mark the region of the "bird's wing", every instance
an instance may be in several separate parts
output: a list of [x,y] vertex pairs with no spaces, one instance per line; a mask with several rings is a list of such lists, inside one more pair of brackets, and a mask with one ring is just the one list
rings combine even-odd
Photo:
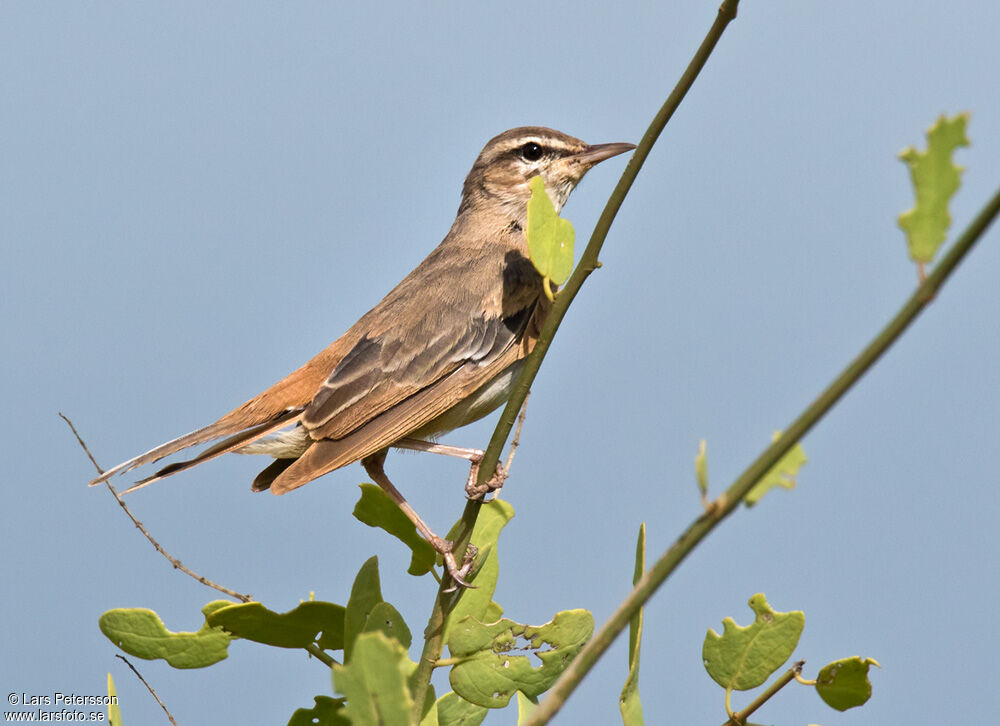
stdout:
[[271,493],[282,494],[303,485],[328,472],[368,456],[388,446],[441,415],[528,354],[533,346],[534,338],[524,337],[518,340],[510,340],[508,345],[486,360],[464,362],[437,381],[369,420],[342,438],[336,439],[323,438],[313,443],[302,456],[272,479],[273,471],[268,473]]
[[300,420],[314,439],[342,439],[403,401],[426,389],[466,365],[469,371],[491,371],[490,363],[522,337],[532,307],[526,307],[511,316],[505,317],[480,312],[471,318],[459,315],[426,315],[420,327],[391,327],[379,335],[363,337],[343,358],[321,387]]

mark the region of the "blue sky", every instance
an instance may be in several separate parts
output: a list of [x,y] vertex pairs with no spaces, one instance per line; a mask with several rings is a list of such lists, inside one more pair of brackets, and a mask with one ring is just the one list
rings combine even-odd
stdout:
[[[127,724],[164,722],[158,709],[97,629],[99,613],[117,606],[151,606],[173,630],[195,629],[213,592],[172,570],[127,521],[106,491],[85,487],[92,470],[56,413],[71,415],[104,467],[208,422],[296,367],[344,331],[442,239],[457,208],[462,180],[485,141],[508,127],[541,123],[594,142],[637,141],[714,18],[717,3],[432,3],[2,3],[0,7],[0,219],[5,479],[8,493],[2,517],[3,647],[0,681],[11,692],[101,694],[112,671]],[[880,328],[916,284],[894,217],[912,203],[907,172],[896,156],[942,112],[972,111],[964,181],[951,210],[959,231],[995,189],[1000,177],[997,6],[989,2],[893,3],[745,3],[698,82],[655,148],[612,229],[601,261],[571,310],[535,384],[522,446],[504,494],[518,513],[500,541],[501,579],[496,598],[514,620],[541,624],[562,608],[586,607],[602,623],[629,589],[637,524],[647,522],[650,558],[664,550],[699,511],[691,460],[706,437],[713,489],[726,486]],[[881,661],[869,706],[839,716],[802,688],[790,688],[758,715],[763,723],[979,723],[996,710],[984,685],[1000,678],[989,626],[1000,590],[995,574],[1000,386],[997,277],[1000,230],[993,229],[904,339],[802,443],[810,459],[796,491],[771,494],[755,510],[741,510],[695,552],[648,606],[640,685],[648,723],[722,722],[722,693],[700,667],[701,640],[727,614],[748,623],[747,598],[763,590],[776,610],[804,609],[807,624],[798,652],[809,675],[829,660],[858,653]],[[133,495],[134,512],[175,556],[199,572],[285,611],[310,594],[342,604],[364,559],[379,554],[385,595],[419,634],[429,614],[434,583],[403,574],[409,558],[400,545],[349,516],[365,473],[354,465],[281,499],[248,491],[259,460],[231,456]],[[206,671],[176,671],[161,663],[136,662],[181,723],[279,723],[331,687],[323,667],[300,653],[236,643],[226,661]],[[462,509],[463,465],[425,455],[391,454],[387,470],[432,525],[445,531]],[[627,665],[624,641],[613,648],[564,710],[559,723],[613,724]],[[590,173],[563,211],[585,240],[624,164],[613,159]],[[486,446],[493,418],[449,435],[452,444]],[[487,724],[514,723],[510,710],[491,715]]]

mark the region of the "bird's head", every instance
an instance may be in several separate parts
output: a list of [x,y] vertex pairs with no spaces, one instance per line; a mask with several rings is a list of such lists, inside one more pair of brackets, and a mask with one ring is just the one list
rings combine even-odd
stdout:
[[531,195],[529,180],[535,176],[542,176],[546,189],[558,214],[574,188],[590,168],[602,161],[635,148],[634,144],[618,143],[590,145],[576,138],[552,129],[541,127],[521,127],[506,131],[490,140],[479,155],[465,182],[461,209],[501,209],[505,216],[523,226],[525,222],[527,203]]

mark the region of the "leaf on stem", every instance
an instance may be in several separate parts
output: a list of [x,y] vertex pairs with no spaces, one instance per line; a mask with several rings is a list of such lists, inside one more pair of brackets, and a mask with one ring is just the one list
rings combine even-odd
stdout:
[[197,632],[173,632],[168,630],[158,615],[153,610],[142,608],[122,608],[110,610],[100,616],[99,626],[103,634],[124,652],[146,660],[165,659],[173,668],[197,668],[209,666],[226,658],[228,646],[233,637],[220,628],[209,625],[207,618],[215,611],[232,605],[231,601],[219,600],[207,604],[201,609],[207,620]]
[[436,701],[438,726],[479,726],[487,715],[488,709],[466,701],[453,691],[449,691]]
[[414,666],[399,643],[380,632],[359,633],[352,646],[352,654],[349,662],[343,665],[336,664],[333,668],[333,681],[335,689],[346,697],[347,705],[344,712],[352,726],[409,726],[411,722],[412,699],[407,683],[408,675]]
[[763,684],[769,676],[786,662],[795,649],[804,626],[805,616],[800,610],[784,613],[773,611],[762,592],[750,598],[749,605],[755,614],[755,621],[751,625],[740,627],[730,616],[723,619],[724,631],[722,635],[709,628],[703,646],[703,662],[710,676],[722,687],[735,690],[747,690]]
[[[498,551],[497,543],[501,530],[514,516],[513,507],[505,500],[492,500],[482,506],[471,536],[471,542],[479,548],[478,558],[482,560],[470,581],[476,587],[464,591],[454,608],[450,612],[445,625],[443,640],[448,643],[453,626],[468,615],[480,622],[495,622],[503,612],[502,608],[491,600],[495,591],[499,570]],[[459,524],[455,524],[448,536],[453,541]]]
[[[643,726],[644,722],[638,687],[640,649],[643,624],[643,608],[640,608],[636,614],[631,618],[629,626],[629,667],[628,676],[620,695],[619,704],[624,726]],[[645,523],[640,525],[636,549],[633,585],[637,584],[645,572]]]
[[353,514],[357,519],[368,526],[381,528],[404,543],[412,552],[410,565],[408,570],[409,574],[417,576],[425,574],[431,570],[435,562],[435,551],[428,541],[419,535],[414,525],[391,498],[378,487],[372,484],[364,483],[360,485],[361,497],[355,506]]
[[957,147],[970,145],[966,133],[966,125],[970,117],[969,113],[961,113],[950,119],[942,115],[926,133],[927,150],[922,152],[910,146],[899,154],[899,158],[908,165],[916,200],[913,208],[899,215],[898,223],[907,236],[910,257],[917,263],[929,263],[945,239],[951,220],[948,208],[949,201],[960,185],[963,168],[953,163],[951,157]]
[[842,711],[862,705],[868,701],[872,693],[872,686],[868,676],[870,666],[882,667],[874,659],[856,656],[831,662],[821,669],[817,677],[815,686],[819,695],[828,705],[837,710]]
[[272,646],[288,648],[302,648],[316,641],[321,648],[328,650],[338,650],[344,648],[344,629],[345,607],[333,603],[311,600],[303,602],[291,611],[279,614],[270,610],[258,602],[231,605],[214,612],[206,619],[210,625],[222,627],[225,631],[237,637]]
[[109,726],[123,726],[123,723],[118,702],[116,690],[112,676],[109,671],[107,675],[108,709],[108,718]]
[[545,190],[544,181],[541,176],[535,176],[529,181],[532,194],[527,206],[527,223],[526,234],[529,256],[536,269],[545,281],[545,293],[552,299],[549,281],[561,286],[568,278],[573,267],[575,233],[572,225],[569,221],[559,217],[551,200]]
[[[745,496],[743,502],[749,507],[755,505],[767,492],[776,487],[787,489],[792,489],[796,486],[798,472],[809,461],[800,443],[796,443],[772,468],[768,473],[763,476]],[[772,437],[772,442],[777,441],[781,435],[782,431],[775,431]]]
[[[559,612],[550,622],[540,626],[528,626],[506,619],[487,625],[466,616],[453,627],[448,645],[452,656],[463,660],[452,668],[449,679],[454,691],[468,701],[487,708],[504,708],[516,691],[520,691],[529,697],[536,698],[547,690],[591,636],[593,629],[593,615],[584,609]],[[538,668],[532,667],[532,654],[542,662]]]
[[356,639],[363,633],[378,631],[391,638],[395,638],[404,648],[408,648],[412,639],[411,634],[402,617],[392,605],[384,602],[381,592],[378,568],[378,558],[373,556],[364,563],[354,581],[344,616],[344,635],[343,642],[345,662],[350,662],[353,656],[353,646]]
[[707,443],[705,439],[701,439],[699,443],[699,449],[695,459],[695,471],[696,479],[699,491],[703,498],[707,495],[709,487],[707,468]]
[[302,708],[296,710],[289,721],[287,726],[351,726],[350,722],[344,714],[346,699],[322,695],[314,697],[315,704],[313,708],[308,709]]
[[518,690],[517,694],[518,716],[517,725],[521,726],[527,722],[538,706],[538,701],[528,697]]

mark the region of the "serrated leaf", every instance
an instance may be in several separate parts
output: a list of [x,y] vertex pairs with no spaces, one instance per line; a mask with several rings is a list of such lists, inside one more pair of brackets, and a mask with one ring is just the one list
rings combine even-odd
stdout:
[[[467,616],[453,627],[449,643],[452,656],[463,660],[452,668],[449,679],[455,692],[468,701],[487,708],[504,708],[517,690],[534,699],[548,689],[590,637],[593,630],[593,617],[587,610],[571,610],[558,613],[550,622],[540,626],[528,626],[505,619],[486,625]],[[532,655],[541,661],[541,667],[532,667]]]
[[[470,541],[479,548],[478,560],[483,560],[469,581],[476,587],[464,591],[445,623],[444,642],[448,643],[453,625],[469,615],[479,622],[494,622],[497,618],[491,617],[499,611],[502,615],[502,608],[491,600],[495,591],[499,571],[498,550],[497,542],[501,531],[514,516],[513,507],[505,500],[492,500],[481,507]],[[457,524],[448,535],[449,539],[455,539]]]
[[380,586],[380,579],[378,569],[378,558],[373,556],[362,565],[355,579],[345,611],[344,626],[344,653],[345,663],[351,660],[353,644],[356,638],[363,632],[372,609],[379,603],[383,602]]
[[420,576],[430,571],[434,565],[436,553],[428,541],[419,535],[414,525],[391,498],[377,486],[364,483],[360,485],[361,497],[355,506],[353,514],[357,519],[368,526],[381,528],[401,541],[412,551],[411,560],[408,571],[410,575]]
[[538,703],[537,699],[532,699],[525,695],[520,690],[517,693],[518,717],[517,726],[523,726],[538,707]]
[[[640,653],[641,640],[643,624],[643,608],[640,608],[636,614],[631,618],[629,626],[629,666],[628,675],[619,698],[619,706],[624,726],[643,726],[644,721],[638,688]],[[644,574],[645,570],[645,523],[640,524],[636,548],[633,585],[637,584]]]
[[759,593],[750,598],[749,605],[756,615],[754,623],[744,627],[738,626],[731,617],[723,619],[724,631],[722,635],[709,628],[703,646],[703,662],[710,676],[722,687],[737,690],[747,690],[763,684],[771,674],[783,665],[794,651],[804,626],[804,614],[800,611],[781,613],[771,609],[763,593]]
[[123,724],[115,686],[112,676],[109,671],[107,675],[107,691],[109,699],[108,704],[108,718],[109,726],[123,726]]
[[374,605],[370,612],[362,632],[381,632],[388,637],[393,638],[401,644],[405,649],[409,648],[412,642],[412,635],[402,616],[393,605],[387,602],[381,602]]
[[272,611],[259,602],[253,602],[231,605],[216,611],[206,619],[211,626],[219,626],[232,635],[256,642],[278,647],[291,648],[304,647],[319,640],[320,648],[334,650],[343,649],[345,607],[333,603],[310,600],[302,603],[289,612],[280,614]]
[[438,717],[438,726],[479,726],[488,714],[488,709],[466,701],[453,691],[450,691],[437,700],[436,704]]
[[[768,473],[763,476],[745,496],[743,502],[749,507],[755,505],[766,493],[775,488],[793,489],[796,485],[799,470],[809,461],[800,443],[796,443],[772,468]],[[777,441],[781,435],[782,431],[775,431],[772,437],[772,442]]]
[[545,191],[544,181],[540,175],[530,179],[531,197],[527,205],[527,225],[526,234],[529,256],[539,274],[557,284],[561,284],[567,280],[573,268],[574,246],[575,233],[572,225],[569,221],[559,217],[550,198]]
[[945,238],[951,222],[948,206],[950,199],[960,186],[963,167],[953,164],[951,157],[957,147],[970,145],[966,135],[966,125],[970,117],[967,112],[949,119],[942,115],[926,133],[927,150],[923,152],[909,146],[898,157],[908,165],[916,199],[915,207],[899,215],[898,223],[906,234],[911,258],[917,263],[930,263]]
[[829,663],[820,670],[815,687],[820,696],[828,705],[837,710],[842,711],[862,705],[870,699],[872,692],[872,687],[868,677],[870,665],[881,666],[873,659],[854,656]]
[[345,699],[321,695],[314,697],[315,704],[313,708],[307,709],[302,708],[295,710],[287,726],[351,726],[350,722],[344,714]]
[[700,492],[704,497],[707,493],[709,488],[707,468],[707,443],[705,439],[701,439],[699,443],[699,449],[695,459],[695,471],[697,484]]
[[333,680],[335,689],[346,697],[347,705],[344,712],[352,726],[410,726],[413,700],[406,682],[412,666],[402,645],[379,632],[359,633],[353,644],[351,659],[346,665],[335,664],[333,668]]
[[[210,626],[206,621],[197,632],[173,632],[168,630],[158,615],[153,610],[142,608],[120,608],[107,611],[99,618],[99,626],[103,634],[122,650],[134,656],[148,660],[163,659],[174,668],[197,668],[209,666],[226,658],[228,646],[233,637],[220,628]],[[206,618],[216,610],[233,605],[230,601],[219,600],[208,603],[201,609]]]

